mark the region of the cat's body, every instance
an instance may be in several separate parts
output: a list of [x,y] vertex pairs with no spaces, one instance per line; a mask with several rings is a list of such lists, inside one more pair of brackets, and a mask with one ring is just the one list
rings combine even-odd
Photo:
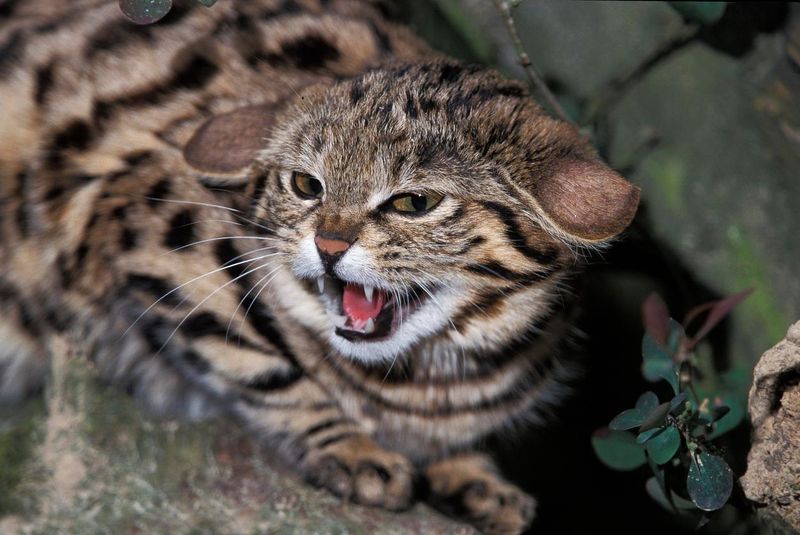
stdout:
[[571,369],[556,351],[568,328],[563,291],[576,258],[573,248],[602,243],[625,228],[635,209],[639,193],[602,165],[573,128],[545,117],[517,83],[433,56],[421,42],[361,1],[222,1],[210,9],[179,2],[163,23],[138,28],[121,17],[116,2],[86,0],[56,7],[49,1],[5,2],[0,39],[0,396],[14,400],[40,387],[47,373],[47,336],[57,332],[77,334],[105,378],[132,391],[152,408],[198,418],[225,412],[238,416],[306,477],[358,502],[398,509],[409,505],[414,480],[420,475],[432,502],[455,508],[488,532],[517,532],[531,520],[532,500],[499,477],[488,458],[469,449],[484,436],[534,420],[556,399]]

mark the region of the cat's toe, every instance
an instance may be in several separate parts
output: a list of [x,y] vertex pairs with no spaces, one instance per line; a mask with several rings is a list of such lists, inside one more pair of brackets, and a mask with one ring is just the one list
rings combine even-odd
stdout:
[[366,437],[354,437],[331,446],[313,456],[306,467],[307,478],[313,483],[328,489],[338,496],[350,499],[357,503],[393,510],[402,510],[409,507],[412,499],[414,468],[410,461],[402,455],[385,450]]

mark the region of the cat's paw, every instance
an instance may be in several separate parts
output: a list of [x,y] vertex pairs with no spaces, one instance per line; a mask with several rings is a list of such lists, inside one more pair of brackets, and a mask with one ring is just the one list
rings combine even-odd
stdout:
[[393,510],[407,509],[411,504],[413,491],[414,467],[406,457],[383,449],[370,439],[363,436],[356,436],[335,443],[310,453],[304,467],[305,476],[313,484],[326,488],[338,496],[350,499],[356,503]]
[[429,492],[428,499],[433,506],[450,515],[470,522],[487,535],[510,535],[522,533],[531,523],[535,515],[536,502],[533,498],[517,487],[501,478],[489,459],[480,455],[468,455],[442,461],[429,466],[425,473]]

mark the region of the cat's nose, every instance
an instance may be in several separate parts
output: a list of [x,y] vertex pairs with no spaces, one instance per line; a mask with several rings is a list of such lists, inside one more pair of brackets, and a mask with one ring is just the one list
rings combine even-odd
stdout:
[[334,275],[334,267],[351,245],[351,242],[338,238],[326,238],[321,235],[317,235],[314,240],[325,271],[330,275]]
[[339,256],[348,250],[351,244],[347,241],[340,239],[330,238],[326,238],[320,235],[317,235],[314,241],[320,253],[331,256]]

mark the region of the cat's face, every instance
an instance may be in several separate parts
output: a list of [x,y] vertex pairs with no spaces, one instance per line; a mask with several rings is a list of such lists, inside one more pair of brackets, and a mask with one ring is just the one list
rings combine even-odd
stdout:
[[531,325],[545,317],[557,298],[557,287],[573,257],[564,237],[574,234],[554,223],[529,195],[537,176],[558,171],[557,158],[594,162],[594,157],[571,129],[544,117],[518,86],[493,75],[475,73],[448,62],[371,73],[353,82],[306,91],[283,117],[258,163],[261,183],[255,214],[274,234],[284,262],[298,283],[291,293],[300,321],[324,333],[338,353],[368,361],[391,359],[419,344],[435,341],[453,348],[496,348],[529,333]]

